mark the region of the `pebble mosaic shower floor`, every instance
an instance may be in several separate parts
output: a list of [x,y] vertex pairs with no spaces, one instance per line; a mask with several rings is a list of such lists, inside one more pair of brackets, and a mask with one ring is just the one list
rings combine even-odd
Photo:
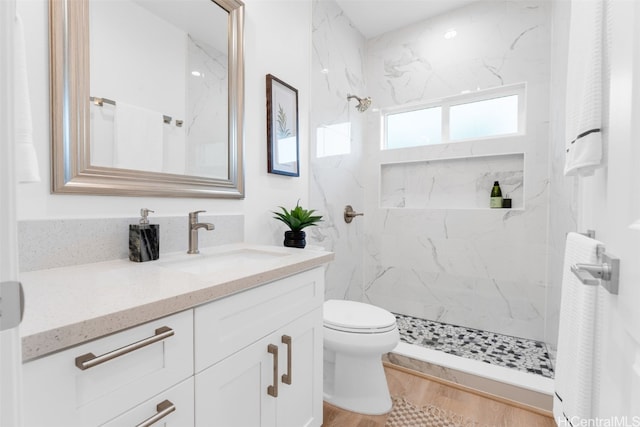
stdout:
[[491,332],[426,320],[399,314],[395,314],[400,333],[401,341],[411,344],[418,345],[450,354],[539,375],[550,378],[554,377],[553,365],[546,345],[542,342],[499,334]]

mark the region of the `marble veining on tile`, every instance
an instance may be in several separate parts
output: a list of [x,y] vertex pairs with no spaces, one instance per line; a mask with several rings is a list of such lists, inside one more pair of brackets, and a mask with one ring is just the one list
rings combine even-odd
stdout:
[[552,361],[546,344],[538,341],[515,337],[471,328],[452,325],[413,317],[400,314],[395,314],[402,341],[408,343],[459,356],[550,378],[554,378],[554,371]]
[[[364,268],[364,300],[390,311],[547,342],[553,325],[546,322],[548,308],[556,304],[548,299],[549,282],[545,268],[549,255],[548,227],[555,219],[549,208],[548,158],[550,29],[551,10],[547,1],[527,0],[522,2],[477,2],[368,40],[365,61],[367,94],[381,111],[431,103],[441,99],[501,86],[526,84],[526,125],[523,133],[498,138],[472,139],[451,143],[391,150],[380,150],[381,130],[379,114],[368,114],[363,167],[366,217]],[[503,192],[511,197],[514,209],[491,209],[487,207],[490,188],[496,179],[500,182]],[[456,28],[457,36],[451,40],[442,37],[451,28]]]
[[[313,242],[337,253],[336,261],[327,269],[327,297],[360,300],[397,312],[554,343],[559,307],[559,286],[547,277],[559,277],[567,218],[575,230],[575,205],[565,190],[561,147],[549,157],[549,119],[558,115],[549,113],[549,58],[551,11],[548,1],[530,0],[519,2],[477,2],[439,16],[367,40],[360,35],[334,0],[313,0],[313,65],[310,151],[311,155],[310,203],[325,215],[325,221],[311,232]],[[380,150],[380,116],[376,109],[398,107],[414,101],[420,103],[465,92],[527,82],[527,134],[492,140],[478,140],[397,150]],[[350,127],[350,155],[316,157],[316,129],[347,123]],[[491,177],[495,175],[513,199],[515,209],[493,210],[476,207],[486,206]],[[452,173],[447,173],[447,159],[489,157],[511,158],[517,155],[517,169],[508,164],[468,167],[464,163]],[[373,97],[372,109],[360,114],[346,100],[347,93]],[[366,214],[347,226],[340,216],[346,203]],[[402,170],[382,169],[381,164],[420,163],[404,176]],[[446,41],[442,35],[450,28],[457,29],[458,37]],[[554,181],[549,182],[547,159],[553,159]],[[562,208],[560,212],[549,211],[549,200]],[[452,191],[464,187],[465,203],[462,207],[460,193]],[[548,264],[554,273],[547,276],[540,265]],[[561,127],[554,135],[563,135]],[[552,233],[549,241],[547,227]]]
[[[360,217],[348,224],[343,219],[344,207],[351,204],[358,213],[364,211],[364,197],[362,173],[364,130],[367,114],[358,112],[355,108],[356,103],[347,99],[347,94],[355,94],[361,97],[368,96],[365,85],[364,72],[365,39],[352,24],[335,1],[313,0],[313,45],[311,95],[314,101],[310,116],[310,204],[325,216],[318,227],[313,227],[307,235],[307,241],[337,253],[336,259],[328,267],[326,273],[326,298],[362,299],[364,236],[364,220]],[[342,154],[332,154],[320,143],[329,132],[333,135],[331,143],[340,146]]]
[[523,208],[524,154],[508,154],[494,156],[478,156],[459,159],[446,159],[434,161],[419,161],[381,164],[381,173],[380,205],[384,208],[396,208],[445,209],[450,208],[471,209],[488,207],[487,189],[491,187],[497,179],[500,183],[503,194],[513,199],[513,208]]

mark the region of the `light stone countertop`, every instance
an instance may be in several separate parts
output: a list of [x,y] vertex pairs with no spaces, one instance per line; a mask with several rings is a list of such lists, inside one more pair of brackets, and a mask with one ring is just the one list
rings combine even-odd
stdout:
[[232,244],[201,249],[201,254],[174,253],[161,256],[157,261],[137,263],[126,260],[117,260],[21,273],[20,277],[25,293],[25,311],[21,328],[23,360],[26,361],[165,316],[328,263],[335,257],[333,253],[320,250],[246,244]]

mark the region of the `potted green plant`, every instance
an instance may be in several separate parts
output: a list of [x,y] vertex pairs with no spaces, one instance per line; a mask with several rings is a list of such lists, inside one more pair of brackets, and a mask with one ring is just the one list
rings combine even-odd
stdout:
[[307,227],[317,225],[318,222],[322,221],[322,215],[313,215],[316,211],[312,209],[310,211],[299,206],[299,200],[295,207],[290,210],[280,206],[281,212],[271,212],[276,215],[274,218],[284,223],[289,227],[290,231],[285,231],[284,246],[290,247],[303,248],[306,246],[306,233],[302,230]]

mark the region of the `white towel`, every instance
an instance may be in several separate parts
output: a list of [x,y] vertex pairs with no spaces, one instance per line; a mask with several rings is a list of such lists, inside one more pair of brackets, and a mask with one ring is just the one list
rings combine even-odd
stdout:
[[21,18],[16,15],[15,20],[14,43],[14,130],[16,146],[16,169],[17,181],[22,183],[31,182],[40,182],[40,177],[37,157],[33,142],[33,131],[31,109],[29,94],[28,80],[26,58],[26,51],[23,26]]
[[598,328],[595,319],[601,320],[598,315],[599,293],[602,286],[585,285],[571,272],[570,267],[577,263],[597,264],[602,262],[597,255],[597,245],[603,246],[601,242],[576,233],[569,233],[567,237],[564,260],[561,296],[559,333],[554,385],[555,389],[553,408],[554,417],[558,423],[565,418],[569,420],[590,419],[593,415],[594,391],[598,382],[595,370],[595,358],[599,356],[595,342]]
[[564,175],[591,175],[602,162],[602,70],[603,48],[603,0],[573,0],[571,6],[567,76],[566,123],[566,153]]
[[158,172],[162,172],[163,162],[163,117],[161,113],[125,103],[116,100],[115,135],[115,166],[119,168]]

